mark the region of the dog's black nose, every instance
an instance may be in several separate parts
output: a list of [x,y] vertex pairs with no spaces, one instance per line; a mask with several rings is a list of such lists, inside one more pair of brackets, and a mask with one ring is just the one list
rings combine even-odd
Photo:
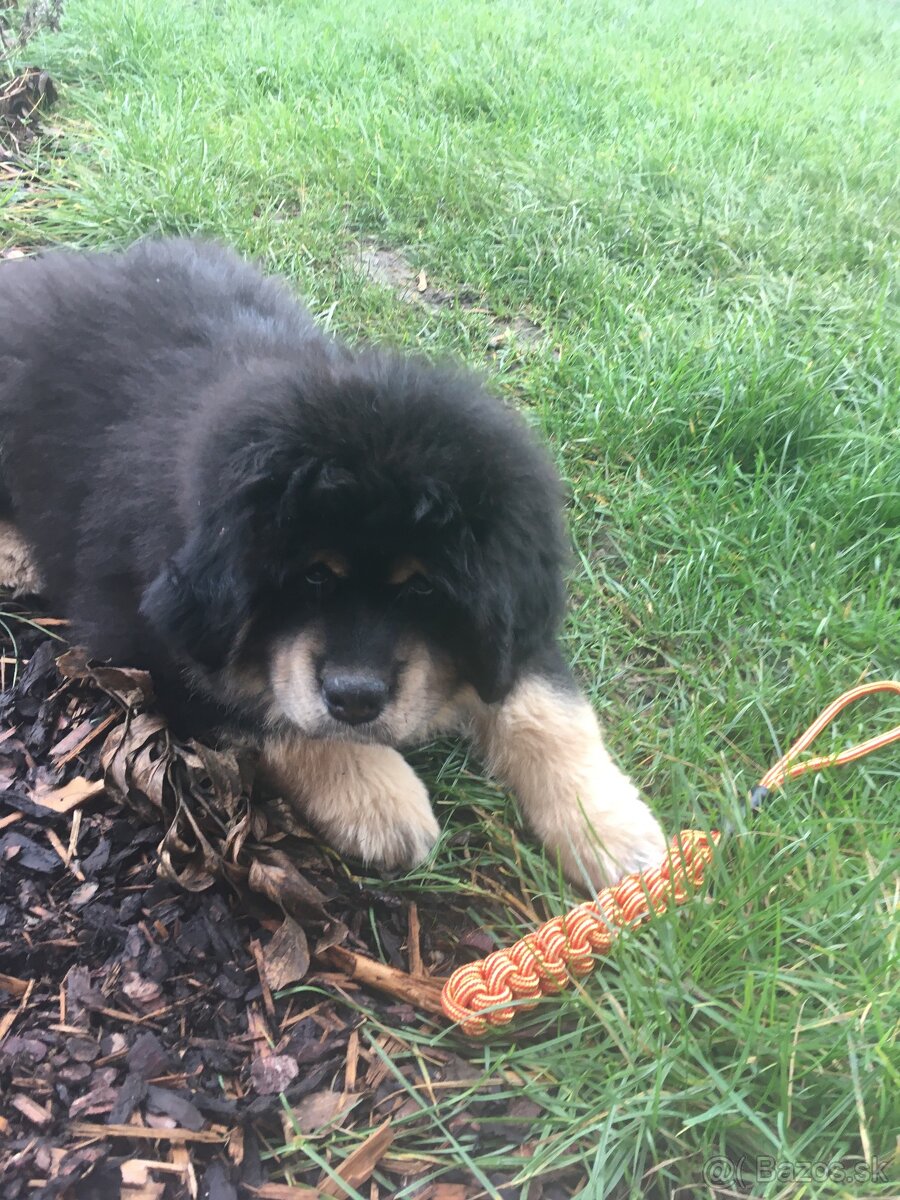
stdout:
[[388,698],[388,686],[385,681],[370,673],[338,668],[325,671],[322,678],[322,693],[331,716],[352,726],[374,720],[382,711]]

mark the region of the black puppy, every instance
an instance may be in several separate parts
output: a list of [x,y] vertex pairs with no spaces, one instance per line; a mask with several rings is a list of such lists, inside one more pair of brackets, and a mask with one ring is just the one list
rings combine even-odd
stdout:
[[8,519],[0,550],[9,583],[35,588],[24,554],[29,549],[47,597],[72,620],[75,635],[95,656],[149,668],[174,721],[194,732],[228,733],[258,739],[268,771],[338,849],[382,867],[412,866],[425,858],[439,834],[425,788],[396,750],[452,728],[474,736],[491,770],[516,793],[533,828],[574,880],[600,884],[659,860],[665,846],[658,824],[606,752],[593,712],[575,689],[557,650],[566,548],[557,475],[524,424],[468,375],[374,350],[354,350],[324,337],[287,289],[215,244],[170,240],[142,243],[119,255],[53,253],[0,268],[0,508]]

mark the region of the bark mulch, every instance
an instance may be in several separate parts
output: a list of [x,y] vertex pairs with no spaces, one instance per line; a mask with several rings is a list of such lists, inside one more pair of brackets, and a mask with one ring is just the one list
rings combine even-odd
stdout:
[[[437,1034],[438,975],[447,974],[458,943],[445,922],[406,899],[367,885],[327,852],[276,797],[251,798],[253,759],[173,738],[154,709],[150,679],[141,672],[94,666],[55,637],[65,626],[5,602],[0,607],[0,1107],[0,1195],[6,1200],[29,1196],[74,1200],[269,1197],[290,1200],[345,1193],[302,1153],[284,1157],[294,1168],[294,1187],[267,1182],[266,1151],[337,1124],[361,1132],[353,1155],[332,1160],[341,1177],[374,1198],[388,1196],[435,1165],[390,1153],[396,1122],[417,1109],[370,1041],[390,1055],[397,1047],[380,1025]],[[478,1072],[441,1043],[427,1049],[427,1090],[446,1080],[467,1087]],[[476,1152],[482,1137],[510,1143],[499,1121],[509,1105],[488,1106],[497,1128],[463,1115],[453,1130]],[[482,1192],[461,1169],[421,1188],[422,1200],[460,1200]],[[422,1088],[425,1068],[401,1056],[406,1082]],[[564,1195],[549,1188],[534,1197]]]

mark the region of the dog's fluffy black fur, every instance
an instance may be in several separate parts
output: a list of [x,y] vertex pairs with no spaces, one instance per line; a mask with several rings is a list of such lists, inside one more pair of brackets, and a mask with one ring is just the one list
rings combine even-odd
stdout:
[[[410,630],[487,703],[503,699],[522,672],[536,662],[561,675],[554,639],[563,607],[562,568],[567,554],[557,474],[521,418],[484,391],[474,376],[373,349],[355,350],[325,336],[286,288],[217,245],[187,240],[141,242],[123,254],[55,254],[3,265],[0,295],[0,481],[17,525],[32,548],[49,597],[72,620],[75,635],[94,655],[149,668],[179,717],[204,725],[269,726],[275,718],[265,689],[226,686],[229,670],[263,670],[274,639],[327,612],[318,670],[331,659],[397,683],[397,642]],[[337,552],[354,565],[355,593],[341,596],[346,580],[305,578],[320,554]],[[385,586],[389,565],[405,557],[422,566],[427,579]]]
[[355,350],[325,337],[287,289],[214,244],[174,240],[139,244],[123,254],[53,254],[0,267],[0,508],[0,570],[34,581],[26,551],[30,545],[47,597],[71,619],[75,635],[94,656],[149,668],[173,723],[186,732],[250,737],[261,746],[263,769],[340,850],[382,867],[412,866],[426,858],[439,833],[424,786],[395,749],[451,729],[471,734],[491,771],[516,793],[529,822],[572,879],[598,885],[658,861],[665,844],[655,820],[606,752],[594,714],[574,687],[556,648],[567,549],[557,472],[522,420],[489,395],[473,376],[372,349]]

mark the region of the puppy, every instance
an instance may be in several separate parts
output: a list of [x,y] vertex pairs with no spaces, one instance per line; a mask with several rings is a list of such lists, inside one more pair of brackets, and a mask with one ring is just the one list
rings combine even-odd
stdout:
[[532,828],[572,881],[596,887],[658,861],[666,849],[658,824],[605,749],[595,716],[574,685],[557,648],[567,547],[558,478],[547,455],[518,416],[486,393],[472,376],[377,350],[355,350],[324,336],[286,288],[217,245],[183,239],[141,242],[123,254],[55,254],[3,265],[0,292],[0,516],[8,519],[0,551],[11,584],[37,586],[23,548],[29,547],[46,597],[72,621],[74,635],[96,657],[149,668],[173,723],[186,732],[255,739],[267,772],[338,850],[380,869],[410,868],[426,859],[439,834],[425,788],[398,752],[442,731],[472,736],[492,774],[515,793]]

